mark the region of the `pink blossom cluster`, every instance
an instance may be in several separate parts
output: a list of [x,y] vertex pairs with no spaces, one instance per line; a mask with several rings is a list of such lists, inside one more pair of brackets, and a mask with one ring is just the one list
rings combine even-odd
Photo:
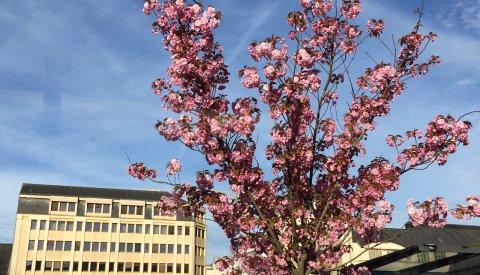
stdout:
[[167,169],[166,173],[169,175],[171,175],[179,173],[181,170],[181,162],[177,159],[172,159],[167,165]]
[[447,224],[448,206],[443,198],[438,197],[433,199],[428,198],[422,203],[414,203],[413,199],[407,200],[408,214],[410,219],[412,223],[412,225],[417,226],[424,224],[426,224],[431,227],[443,227]]
[[157,172],[156,170],[147,168],[144,163],[140,162],[141,163],[134,163],[128,166],[127,168],[127,172],[133,177],[143,181],[144,180],[148,178],[152,178],[153,179],[157,177]]
[[467,218],[465,219],[470,219],[473,217],[480,217],[480,196],[468,196],[466,199],[467,205],[460,205],[456,207],[456,208],[452,210],[452,214],[455,218],[460,219]]

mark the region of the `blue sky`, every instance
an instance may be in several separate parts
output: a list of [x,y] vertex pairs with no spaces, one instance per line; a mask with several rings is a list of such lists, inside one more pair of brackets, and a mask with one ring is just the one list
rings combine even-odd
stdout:
[[[159,38],[150,34],[151,17],[142,15],[142,1],[3,1],[0,3],[0,242],[12,242],[17,199],[22,182],[141,189],[167,188],[132,179],[124,171],[128,163],[124,153],[127,152],[133,160],[145,162],[163,171],[166,162],[174,157],[183,160],[182,180],[191,181],[195,171],[205,168],[203,158],[186,150],[180,144],[166,143],[153,129],[156,120],[165,117],[158,98],[149,91],[151,81],[164,74],[170,57],[164,53]],[[423,79],[410,81],[406,94],[394,103],[392,116],[379,121],[379,129],[370,137],[368,158],[382,154],[389,155],[384,136],[414,128],[423,128],[437,113],[457,115],[480,109],[480,0],[426,1],[425,29],[439,33],[439,40],[428,51],[440,55],[444,62]],[[233,70],[228,92],[233,96],[251,95],[253,92],[241,87],[234,75],[245,64],[252,64],[246,48],[252,40],[260,40],[272,34],[285,35],[286,15],[297,1],[278,0],[252,1],[237,0],[207,1],[225,13],[216,38],[224,44],[226,60]],[[387,196],[398,206],[393,226],[399,226],[406,221],[405,202],[408,198],[424,199],[427,196],[445,196],[451,205],[461,202],[467,194],[480,194],[480,117],[477,114],[468,118],[475,124],[471,133],[471,145],[451,157],[446,166],[433,168],[402,177],[400,190]],[[397,34],[408,31],[415,19],[411,12],[420,1],[367,1],[363,4],[366,12],[360,19],[383,17],[389,31]],[[228,243],[216,226],[209,225],[208,258],[228,254]],[[366,61],[360,65],[369,65],[365,50],[376,58],[381,58],[379,47],[372,43],[371,48],[364,49],[360,57]],[[259,128],[261,135],[270,125],[265,122]],[[478,220],[469,223],[479,225]]]

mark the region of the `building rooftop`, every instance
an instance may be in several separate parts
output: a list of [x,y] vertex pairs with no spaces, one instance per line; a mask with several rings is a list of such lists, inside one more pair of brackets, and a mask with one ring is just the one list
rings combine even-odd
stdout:
[[20,195],[37,195],[82,197],[99,198],[116,199],[135,200],[154,201],[158,201],[161,196],[171,196],[171,194],[167,192],[159,191],[137,190],[104,188],[92,187],[66,186],[52,185],[38,184],[24,183],[21,188]]

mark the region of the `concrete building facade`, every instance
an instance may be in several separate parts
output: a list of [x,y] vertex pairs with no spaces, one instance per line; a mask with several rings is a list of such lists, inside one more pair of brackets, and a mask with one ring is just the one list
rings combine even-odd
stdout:
[[190,274],[201,275],[205,274],[206,256],[206,226],[204,212],[200,217],[192,218],[178,214],[173,217],[163,215],[155,206],[161,196],[170,196],[167,192],[61,186],[30,184],[23,184],[19,197],[9,274],[128,274],[132,273],[143,274]]

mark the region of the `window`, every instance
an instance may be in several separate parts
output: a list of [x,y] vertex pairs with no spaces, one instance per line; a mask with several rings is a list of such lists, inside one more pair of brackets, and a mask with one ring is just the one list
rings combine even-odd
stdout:
[[146,226],[145,224],[145,234],[150,234],[150,231],[151,225],[147,224]]
[[35,240],[29,240],[28,246],[28,250],[34,250],[35,244]]
[[189,264],[184,264],[184,273],[189,273]]
[[100,251],[102,252],[106,252],[107,250],[107,242],[101,242],[100,247]]
[[139,243],[135,243],[135,251],[136,253],[140,253],[141,251],[141,244]]
[[107,214],[110,213],[110,205],[108,204],[104,204],[103,207],[103,213]]
[[127,214],[128,210],[128,206],[124,205],[122,205],[121,208],[121,214]]
[[92,230],[92,222],[86,222],[85,225],[85,231],[87,232],[91,232]]
[[173,263],[167,263],[167,273],[169,273],[173,272]]
[[143,213],[143,206],[137,206],[136,209],[136,215],[142,215]]
[[41,220],[40,223],[40,230],[45,230],[46,226],[46,220]]
[[160,263],[159,266],[159,272],[161,273],[165,273],[166,271],[166,267],[165,263]]
[[31,271],[32,269],[32,261],[26,261],[26,265],[25,270],[27,271]]
[[114,264],[115,263],[111,262],[109,264],[109,272],[114,272]]
[[153,234],[159,234],[159,225],[154,225],[153,228]]
[[148,272],[148,271],[149,264],[148,263],[144,263],[143,268],[143,272]]
[[95,204],[95,208],[94,206],[95,211],[93,212],[98,213],[102,213],[102,205],[100,204]]
[[153,272],[157,272],[158,270],[158,264],[156,263],[152,263],[151,268],[151,270],[152,274]]
[[177,244],[177,254],[181,254],[182,246],[181,244]]
[[89,267],[89,263],[87,262],[82,262],[82,271],[88,271]]
[[184,248],[184,252],[185,254],[189,254],[189,245],[185,245]]
[[127,252],[133,252],[133,243],[127,243]]
[[78,271],[79,266],[79,262],[75,261],[73,263],[73,271]]
[[81,241],[75,241],[75,251],[80,251],[81,243]]
[[152,252],[155,253],[159,253],[159,244],[153,244],[152,247]]
[[56,230],[56,222],[54,221],[50,221],[49,226],[49,230]]
[[62,271],[69,271],[70,267],[70,262],[68,261],[64,261],[62,267]]
[[104,232],[108,232],[108,223],[102,223],[102,226],[101,231]]
[[67,211],[68,203],[66,202],[60,202],[60,209],[59,211],[67,212],[65,211]]
[[173,226],[168,226],[168,235],[174,235],[175,233],[175,227]]
[[119,272],[123,272],[124,270],[124,263],[122,262],[118,262],[117,265],[117,271]]
[[167,226],[165,225],[161,225],[160,230],[161,228],[160,232],[161,234],[166,235],[167,233]]
[[56,241],[55,250],[58,251],[62,251],[63,249],[63,241]]
[[99,251],[99,242],[92,242],[92,251],[97,252]]
[[43,250],[44,246],[44,240],[38,240],[37,246],[37,250],[41,250],[39,251]]
[[30,229],[34,230],[35,228],[36,230],[37,224],[37,220],[31,220],[31,224]]
[[122,205],[121,208],[121,214],[126,215],[143,215],[143,206],[126,205]]
[[52,261],[46,261],[44,266],[44,270],[47,271],[51,271],[52,269]]
[[59,206],[59,202],[53,201],[51,204],[51,211],[58,211]]
[[54,261],[53,266],[53,271],[60,271],[61,269],[61,261]]
[[47,241],[47,250],[52,251],[50,250],[54,250],[55,242],[53,241]]
[[150,247],[148,243],[147,243],[145,244],[144,245],[144,253],[149,253],[150,251],[149,252],[149,247]]
[[83,226],[83,222],[77,222],[76,232],[77,231],[82,231]]
[[178,226],[177,229],[177,235],[182,235],[183,231],[182,233],[183,230],[183,227],[182,226]]
[[160,244],[160,253],[166,253],[166,244]]
[[134,263],[133,266],[133,272],[140,272],[140,263]]
[[110,252],[115,252],[116,245],[117,244],[113,242],[111,243],[110,244]]
[[65,231],[65,221],[58,221],[57,226],[57,230],[60,231]]
[[133,206],[129,206],[128,209],[128,214],[130,215],[134,215],[135,213],[135,208],[137,207]]
[[93,213],[94,208],[94,204],[92,203],[88,203],[87,206],[87,213]]
[[74,223],[73,221],[68,221],[66,224],[66,231],[73,231],[73,227]]
[[168,244],[168,253],[174,253],[174,245],[172,244]]
[[134,224],[128,224],[128,233],[134,233]]
[[92,272],[96,272],[97,270],[97,262],[91,262],[90,265],[90,271]]
[[190,235],[190,227],[186,226],[185,229],[185,235],[188,236]]
[[142,224],[137,224],[136,226],[135,233],[142,233]]
[[70,241],[65,241],[64,248],[65,251],[71,251],[72,247],[72,242]]
[[118,231],[117,230],[117,224],[116,223],[112,223],[111,227],[111,231],[114,232]]
[[91,249],[91,242],[84,242],[84,246],[83,250],[86,251],[90,251]]
[[106,263],[104,262],[100,262],[98,266],[98,271],[102,272],[103,270],[103,272],[106,271]]
[[126,229],[127,225],[122,223],[121,225],[120,223],[120,233],[126,233]]
[[35,264],[35,271],[40,271],[41,269],[42,261],[36,261]]
[[125,272],[131,272],[132,270],[132,264],[131,262],[127,262],[125,265]]
[[125,243],[121,243],[123,242],[119,243],[119,252],[125,252]]
[[92,203],[88,203],[87,206],[87,213],[104,214],[109,214],[110,212],[110,204]]
[[73,202],[69,202],[68,205],[68,212],[74,212],[75,210],[75,203]]
[[182,268],[181,264],[176,264],[176,271],[177,275],[179,273],[181,273],[181,266]]
[[93,227],[93,232],[100,232],[101,223],[99,222],[94,222]]

